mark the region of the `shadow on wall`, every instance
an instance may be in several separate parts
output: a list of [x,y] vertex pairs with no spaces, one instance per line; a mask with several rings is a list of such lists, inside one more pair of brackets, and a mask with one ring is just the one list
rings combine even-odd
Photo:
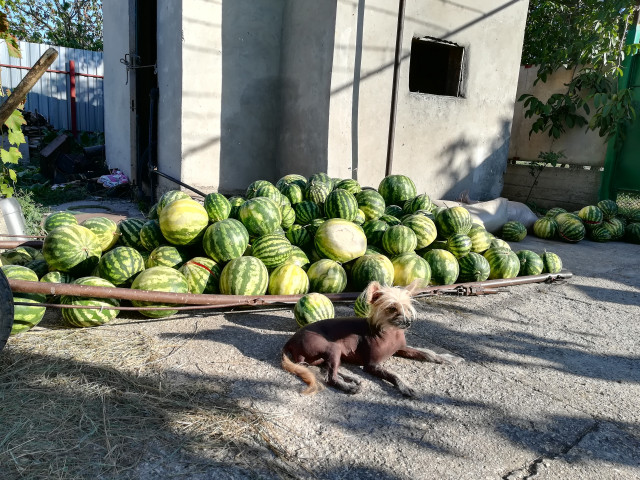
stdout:
[[222,2],[222,75],[220,125],[220,159],[219,186],[224,193],[242,193],[252,181],[259,179],[276,180],[276,152],[279,128],[280,98],[280,53],[282,33],[282,19],[285,0],[265,0],[258,2],[251,0],[235,0],[231,2]]
[[[501,122],[500,132],[489,145],[483,147],[481,139],[475,138],[469,132],[464,132],[450,142],[443,152],[441,166],[436,175],[447,185],[452,185],[441,198],[449,200],[457,200],[463,195],[474,201],[485,201],[494,199],[500,196],[503,188],[503,175],[507,166],[511,121],[504,118]],[[479,164],[474,161],[475,152],[481,148],[489,154]]]

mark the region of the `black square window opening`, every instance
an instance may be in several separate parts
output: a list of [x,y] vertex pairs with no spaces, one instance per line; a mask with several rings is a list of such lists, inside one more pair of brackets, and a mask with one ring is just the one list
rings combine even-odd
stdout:
[[416,38],[412,39],[410,62],[409,83],[409,92],[460,97],[464,55],[464,48],[453,43],[443,41],[429,37]]

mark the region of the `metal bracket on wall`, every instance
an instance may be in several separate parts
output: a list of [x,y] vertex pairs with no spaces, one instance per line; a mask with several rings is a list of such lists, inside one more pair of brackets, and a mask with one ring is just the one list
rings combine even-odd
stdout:
[[147,65],[137,65],[140,61],[140,57],[137,55],[129,54],[125,54],[123,59],[122,57],[119,62],[126,66],[126,85],[128,85],[129,79],[129,72],[134,69],[149,68],[153,67],[155,73],[157,76],[157,64]]

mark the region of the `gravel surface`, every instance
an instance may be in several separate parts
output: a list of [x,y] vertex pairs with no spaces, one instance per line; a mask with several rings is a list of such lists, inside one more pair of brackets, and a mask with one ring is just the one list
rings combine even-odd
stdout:
[[[561,255],[566,269],[575,275],[565,283],[520,285],[498,294],[473,297],[435,297],[419,300],[419,318],[407,333],[409,345],[460,355],[467,361],[453,367],[393,358],[387,364],[418,391],[418,399],[405,399],[392,386],[353,367],[346,367],[362,379],[362,392],[350,396],[328,387],[313,397],[299,394],[305,384],[279,367],[280,350],[297,326],[289,310],[229,312],[222,314],[182,314],[157,322],[133,316],[109,327],[126,332],[142,331],[178,345],[161,363],[168,376],[184,381],[204,381],[219,387],[224,400],[256,412],[268,426],[268,446],[261,440],[213,459],[203,452],[200,464],[192,454],[167,462],[162,451],[150,452],[135,474],[139,478],[235,479],[240,478],[397,479],[561,478],[640,479],[640,414],[637,401],[640,395],[640,246],[616,242],[604,244],[584,241],[574,245],[528,238],[512,249],[550,250]],[[351,315],[350,305],[337,306],[337,315]]]

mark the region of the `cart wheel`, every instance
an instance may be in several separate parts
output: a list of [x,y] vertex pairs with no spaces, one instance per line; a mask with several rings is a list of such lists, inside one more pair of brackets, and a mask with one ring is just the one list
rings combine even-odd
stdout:
[[1,269],[0,271],[0,351],[2,350],[10,334],[12,328],[14,317],[14,311],[13,296],[7,279]]

